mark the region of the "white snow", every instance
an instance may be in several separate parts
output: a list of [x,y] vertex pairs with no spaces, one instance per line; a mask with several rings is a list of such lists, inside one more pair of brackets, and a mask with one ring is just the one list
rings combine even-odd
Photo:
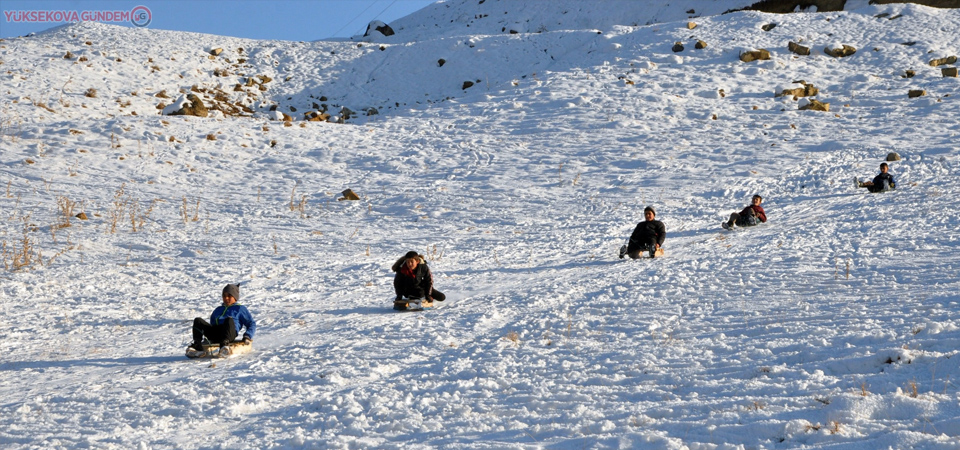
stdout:
[[[943,77],[929,60],[956,54],[960,11],[903,4],[873,6],[851,0],[844,12],[721,13],[753,2],[732,0],[655,2],[450,0],[391,23],[397,34],[377,41],[279,42],[82,23],[0,42],[0,233],[4,263],[0,282],[0,448],[278,448],[620,449],[960,449],[960,186],[960,79]],[[197,362],[183,357],[193,317],[209,317],[226,283],[241,283],[241,300],[259,321],[253,353],[233,359]],[[409,249],[426,254],[446,303],[427,313],[394,313],[391,264]],[[649,204],[667,226],[666,257],[654,260],[618,260],[616,253]],[[191,91],[237,108],[205,118],[160,115],[160,109]],[[724,232],[718,224],[761,193],[770,222],[752,229]],[[853,188],[853,178],[870,179],[890,151],[904,158],[890,164],[899,189],[880,195]],[[831,112],[799,111],[797,101],[773,93],[800,80],[816,85]],[[357,113],[344,124],[303,120],[323,104],[336,117],[344,106]],[[838,60],[822,53],[834,41],[857,47],[857,54]],[[771,61],[739,62],[742,48],[768,48]],[[812,55],[793,55],[786,44],[802,38]],[[348,187],[361,201],[336,201]]]

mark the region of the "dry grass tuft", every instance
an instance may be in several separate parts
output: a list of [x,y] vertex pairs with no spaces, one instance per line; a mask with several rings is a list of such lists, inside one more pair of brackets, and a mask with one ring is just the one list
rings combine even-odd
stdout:
[[29,215],[22,218],[23,222],[22,237],[9,245],[5,240],[0,245],[0,255],[2,255],[3,263],[6,270],[10,271],[27,270],[36,264],[42,265],[42,255],[40,251],[35,249],[34,242],[29,233],[36,231],[36,226],[29,223]]

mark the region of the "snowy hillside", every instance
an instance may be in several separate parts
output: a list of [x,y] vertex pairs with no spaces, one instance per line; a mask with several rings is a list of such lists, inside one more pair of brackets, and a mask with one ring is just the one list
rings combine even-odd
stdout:
[[[960,449],[960,186],[960,81],[929,62],[958,55],[959,10],[848,1],[847,11],[778,15],[747,11],[719,14],[745,5],[741,1],[543,2],[460,0],[438,3],[396,22],[393,37],[311,42],[262,41],[85,23],[0,42],[0,246],[0,448],[32,448],[383,448],[902,449]],[[184,358],[193,317],[209,317],[226,283],[240,283],[241,300],[259,321],[252,355],[200,362]],[[391,264],[410,249],[424,254],[447,301],[430,312],[394,312]],[[650,204],[668,228],[661,259],[619,260],[616,253]],[[760,193],[770,221],[756,228],[724,231],[718,225]],[[889,163],[899,189],[881,195],[854,188],[853,178],[869,179],[894,151],[902,158]],[[210,110],[206,117],[159,115],[186,104],[192,93]],[[817,96],[774,95],[804,82]],[[743,63],[741,53],[767,49],[771,59]],[[823,52],[846,45],[857,51],[841,59]],[[799,110],[812,99],[829,104],[829,111]],[[346,188],[359,193],[360,201],[338,201]],[[811,48],[808,56],[788,51],[789,43]]]

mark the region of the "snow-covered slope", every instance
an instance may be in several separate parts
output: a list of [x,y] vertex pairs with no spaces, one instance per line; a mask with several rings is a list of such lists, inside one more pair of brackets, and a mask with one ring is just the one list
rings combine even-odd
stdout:
[[[623,448],[704,449],[829,447],[957,449],[959,445],[960,248],[958,79],[946,77],[928,61],[956,55],[960,12],[912,5],[851,5],[847,11],[775,15],[745,11],[715,16],[744,2],[473,2],[442,2],[394,23],[397,35],[372,41],[281,42],[82,24],[0,42],[0,234],[4,260],[0,293],[0,446],[7,448]],[[252,355],[210,363],[184,359],[192,319],[212,312],[224,283],[236,283],[260,325]],[[448,301],[429,313],[394,313],[390,265],[409,249],[425,254]],[[669,230],[663,259],[621,262],[615,253],[650,204]],[[770,222],[754,229],[722,232],[719,222],[745,206],[753,193],[763,194]],[[870,178],[890,151],[903,158],[890,164],[900,189],[878,196],[853,188],[853,177]],[[211,105],[240,113],[160,117],[159,103],[169,105],[193,89]],[[830,112],[799,111],[801,99],[773,94],[799,80],[814,84]],[[324,105],[334,115],[342,105],[361,113],[341,124],[301,120]],[[740,62],[739,53],[762,47],[772,52],[768,61]],[[857,53],[837,60],[822,51],[846,43]],[[807,57],[787,51],[789,41],[812,47]],[[361,201],[336,201],[348,187]],[[278,110],[294,120],[272,120]]]

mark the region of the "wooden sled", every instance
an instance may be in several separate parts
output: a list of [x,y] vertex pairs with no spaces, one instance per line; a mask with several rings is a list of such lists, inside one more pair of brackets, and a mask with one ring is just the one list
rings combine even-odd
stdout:
[[[186,350],[186,356],[193,359],[206,358],[219,358],[220,345],[216,343],[204,344],[204,351],[200,352],[189,346]],[[231,357],[249,353],[252,349],[252,343],[248,344],[241,341],[235,341],[227,345],[230,349],[229,355],[226,357]]]
[[403,299],[401,300],[395,300],[393,309],[399,311],[422,311],[428,309],[432,309],[435,303],[426,299]]

